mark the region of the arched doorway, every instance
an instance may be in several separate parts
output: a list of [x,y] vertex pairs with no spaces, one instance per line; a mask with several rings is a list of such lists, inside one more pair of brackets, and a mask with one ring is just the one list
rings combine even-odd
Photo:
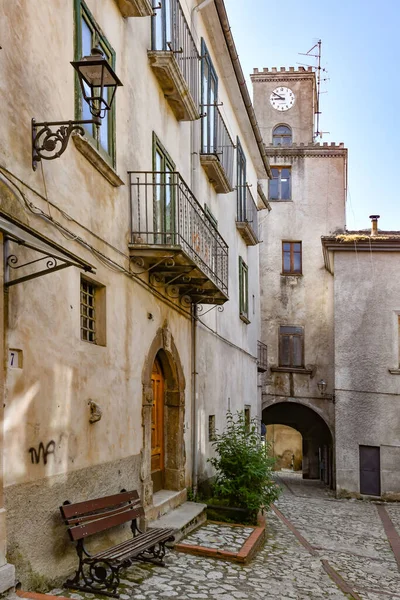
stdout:
[[262,415],[262,419],[265,425],[285,425],[297,430],[302,436],[302,451],[303,455],[302,470],[304,479],[320,479],[330,487],[334,487],[333,444],[333,438],[330,430],[324,419],[314,410],[300,403],[288,402],[278,402],[264,409]]
[[160,360],[156,357],[154,362],[151,376],[153,396],[151,434],[151,476],[153,484],[153,493],[161,490],[164,486],[164,455],[165,451],[164,444],[164,395],[165,383]]
[[141,478],[143,483],[143,502],[146,507],[153,503],[153,493],[162,489],[179,491],[185,489],[185,459],[184,430],[185,408],[185,378],[177,349],[166,321],[164,326],[159,329],[150,347],[143,367],[142,376],[143,395],[142,402],[143,447],[142,452]]

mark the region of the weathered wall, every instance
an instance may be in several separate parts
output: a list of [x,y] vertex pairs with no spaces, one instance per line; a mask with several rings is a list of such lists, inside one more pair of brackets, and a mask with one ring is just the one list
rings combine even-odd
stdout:
[[390,373],[389,369],[399,370],[399,335],[398,316],[400,312],[398,271],[400,264],[399,252],[349,252],[335,252],[335,370],[336,424],[336,453],[337,487],[339,493],[359,494],[359,445],[380,446],[381,464],[381,491],[383,496],[400,498],[400,477],[399,472],[400,450],[400,395],[398,391],[398,375]]
[[[94,281],[106,287],[106,346],[92,345],[80,339],[80,272],[73,267],[11,288],[8,295],[5,349],[14,348],[23,352],[22,368],[7,370],[5,389],[5,439],[4,456],[10,557],[18,565],[18,577],[26,585],[45,572],[60,577],[70,571],[73,559],[57,514],[59,504],[67,498],[73,501],[119,491],[121,487],[142,489],[144,481],[148,483],[148,452],[143,425],[143,369],[154,339],[165,325],[173,339],[186,384],[183,394],[181,456],[186,487],[192,484],[193,405],[191,321],[189,311],[166,296],[164,290],[150,287],[148,275],[132,276],[127,244],[130,238],[128,170],[152,170],[152,136],[154,131],[174,161],[177,169],[194,192],[201,206],[207,203],[218,221],[218,228],[229,247],[229,302],[222,313],[215,310],[201,318],[209,329],[199,324],[198,346],[199,456],[201,475],[208,475],[205,465],[211,450],[203,437],[208,414],[218,405],[218,424],[229,407],[236,410],[250,403],[253,415],[258,415],[256,362],[259,322],[258,247],[248,248],[236,228],[236,193],[217,195],[199,161],[200,121],[178,123],[149,65],[147,51],[151,45],[151,18],[123,18],[114,0],[87,0],[87,5],[116,53],[116,72],[125,85],[116,94],[116,172],[125,184],[115,187],[80,153],[72,140],[60,160],[43,162],[34,173],[31,168],[30,144],[32,116],[38,121],[74,119],[74,72],[69,62],[74,59],[74,0],[43,0],[39,14],[30,0],[20,0],[0,9],[1,38],[0,95],[4,115],[0,122],[0,168],[6,168],[23,182],[18,184],[25,197],[15,188],[13,196],[3,188],[9,174],[1,172],[0,207],[95,266]],[[183,6],[198,47],[204,34],[220,79],[219,91],[223,115],[233,140],[239,135],[247,157],[248,181],[255,191],[260,171],[260,158],[223,40],[211,5],[198,14],[193,13],[194,1]],[[246,325],[239,319],[238,292],[238,255],[249,265],[250,325]],[[88,400],[93,400],[102,408],[102,420],[90,425]],[[39,511],[41,517],[22,527],[30,506]],[[145,489],[145,500],[151,502],[151,485]],[[18,98],[18,105],[9,101],[10,97]],[[235,373],[228,382],[231,368]]]
[[274,467],[275,470],[288,469],[292,469],[299,472],[302,468],[302,437],[300,433],[291,427],[283,425],[267,425],[267,431],[266,438],[270,445],[270,455],[277,460]]

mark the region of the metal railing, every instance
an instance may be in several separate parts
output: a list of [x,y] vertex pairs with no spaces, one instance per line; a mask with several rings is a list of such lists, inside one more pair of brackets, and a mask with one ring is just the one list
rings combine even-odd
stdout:
[[257,341],[257,362],[258,370],[262,372],[265,372],[268,368],[268,363],[267,346],[263,343],[261,341]]
[[[219,109],[215,106],[202,106],[202,112],[207,114],[203,117],[202,132],[202,154],[213,154],[217,156],[224,170],[230,185],[233,186],[233,177],[234,151],[235,147]],[[210,120],[213,121],[211,125]]]
[[228,293],[228,247],[226,243],[178,172],[129,172],[131,211],[131,245],[172,246],[179,246],[186,254],[215,285],[226,294]]
[[257,239],[259,239],[258,210],[248,184],[244,186],[238,186],[237,203],[237,221],[243,223],[248,223]]
[[156,8],[154,16],[152,18],[152,51],[170,51],[174,54],[182,74],[188,86],[192,97],[197,107],[199,106],[199,63],[200,57],[182,8],[178,0],[163,0],[160,8]]

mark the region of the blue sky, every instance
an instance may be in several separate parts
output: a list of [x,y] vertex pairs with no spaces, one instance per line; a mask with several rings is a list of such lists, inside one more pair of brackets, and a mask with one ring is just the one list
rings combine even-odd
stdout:
[[[370,227],[369,214],[380,214],[379,229],[400,229],[400,196],[397,177],[400,167],[398,158],[397,137],[400,126],[400,51],[400,2],[396,0],[383,0],[379,2],[368,0],[288,0],[280,3],[267,0],[224,0],[244,73],[249,76],[254,67],[295,66],[306,58],[297,53],[308,51],[318,39],[322,38],[322,66],[327,69],[329,80],[320,88],[328,92],[321,95],[321,114],[320,129],[330,133],[323,136],[323,141],[344,142],[349,152],[349,190],[347,202],[347,229],[362,229]],[[252,90],[250,79],[247,86]]]

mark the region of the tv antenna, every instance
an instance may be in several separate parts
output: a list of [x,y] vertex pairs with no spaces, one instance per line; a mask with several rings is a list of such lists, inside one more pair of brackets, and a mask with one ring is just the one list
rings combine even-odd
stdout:
[[320,109],[321,81],[327,81],[327,78],[322,79],[321,75],[321,71],[326,73],[326,69],[321,67],[322,45],[321,39],[319,39],[317,43],[306,53],[299,53],[300,55],[310,57],[316,59],[316,65],[311,65],[305,64],[304,66],[312,67],[316,70],[317,80],[317,96],[316,125],[316,130],[314,134],[314,140],[318,138],[318,137],[322,138],[323,133],[329,133],[327,132],[322,132],[319,127],[320,123],[320,117],[321,113]]

